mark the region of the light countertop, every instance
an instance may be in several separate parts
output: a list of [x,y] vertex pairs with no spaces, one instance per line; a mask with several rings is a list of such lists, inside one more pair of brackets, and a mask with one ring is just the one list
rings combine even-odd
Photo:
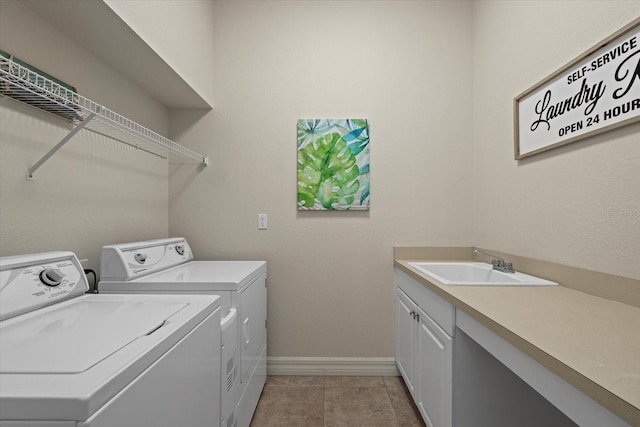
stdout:
[[470,316],[621,418],[633,425],[640,426],[640,308],[595,296],[562,286],[544,287],[446,286],[430,279],[408,264],[409,260],[396,260],[395,265]]

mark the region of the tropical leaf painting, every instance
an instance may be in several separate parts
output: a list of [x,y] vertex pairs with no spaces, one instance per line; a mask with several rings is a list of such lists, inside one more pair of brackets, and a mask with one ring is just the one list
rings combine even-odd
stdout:
[[298,193],[297,204],[298,210],[368,210],[370,205],[369,164],[369,128],[367,119],[299,119],[297,127],[297,146],[298,154],[297,161]]

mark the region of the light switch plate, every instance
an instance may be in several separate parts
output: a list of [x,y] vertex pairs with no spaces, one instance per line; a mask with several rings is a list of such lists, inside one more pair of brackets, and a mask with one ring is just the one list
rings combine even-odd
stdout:
[[258,229],[261,230],[266,230],[267,228],[267,214],[258,214]]

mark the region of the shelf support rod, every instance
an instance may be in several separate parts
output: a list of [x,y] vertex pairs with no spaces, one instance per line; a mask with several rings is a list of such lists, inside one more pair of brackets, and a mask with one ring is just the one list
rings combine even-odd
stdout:
[[70,140],[73,136],[87,125],[96,115],[96,113],[92,112],[81,122],[73,129],[55,146],[47,153],[33,166],[27,171],[26,180],[33,180],[33,173],[52,156]]

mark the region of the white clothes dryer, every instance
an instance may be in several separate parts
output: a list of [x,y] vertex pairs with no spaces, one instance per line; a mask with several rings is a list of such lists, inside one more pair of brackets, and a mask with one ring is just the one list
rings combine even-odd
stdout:
[[89,288],[82,267],[72,252],[51,252],[41,254],[0,258],[0,425],[10,427],[26,426],[49,427],[111,427],[116,426],[173,427],[180,425],[211,427],[219,424],[219,341],[220,299],[210,295],[106,295],[84,294]]
[[189,243],[182,237],[156,240],[104,246],[102,252],[99,288],[101,293],[192,294],[219,295],[221,299],[222,356],[221,361],[221,427],[249,427],[253,415],[266,380],[267,328],[266,261],[195,261]]

